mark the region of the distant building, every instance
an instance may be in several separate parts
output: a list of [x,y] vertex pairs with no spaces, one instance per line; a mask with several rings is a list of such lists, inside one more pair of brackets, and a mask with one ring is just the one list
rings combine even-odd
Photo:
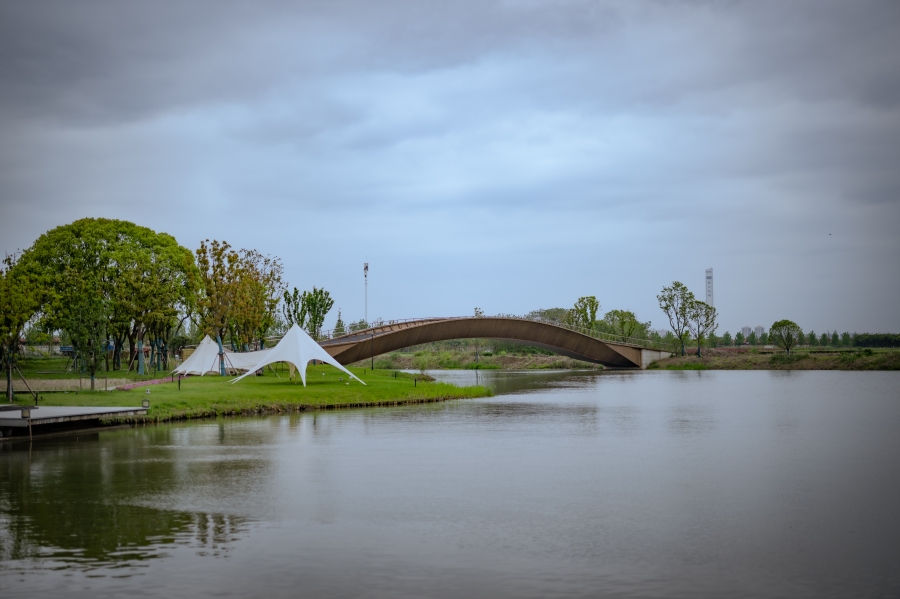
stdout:
[[706,277],[706,303],[711,306],[714,306],[713,283],[713,269],[709,267],[706,271],[705,279]]
[[747,326],[743,326],[745,327],[742,327],[741,332],[743,334],[744,338],[748,338],[752,331],[751,327]]
[[764,327],[760,326],[756,326],[754,330],[756,334],[757,338],[761,338],[761,337],[766,331]]

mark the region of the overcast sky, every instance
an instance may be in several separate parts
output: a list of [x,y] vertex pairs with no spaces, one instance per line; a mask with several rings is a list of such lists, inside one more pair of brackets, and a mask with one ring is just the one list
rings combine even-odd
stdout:
[[370,262],[369,316],[391,318],[470,314],[477,305],[490,315],[572,304],[581,295],[596,295],[605,310],[629,308],[658,328],[666,325],[654,295],[677,279],[703,297],[705,268],[715,268],[715,301],[723,332],[789,317],[807,330],[900,331],[900,2],[670,1],[428,1],[72,2],[0,3],[0,252],[28,247],[45,230],[85,217],[120,218],[172,234],[188,249],[213,238],[281,257],[291,287],[323,286],[331,292],[345,320],[363,317],[363,261]]

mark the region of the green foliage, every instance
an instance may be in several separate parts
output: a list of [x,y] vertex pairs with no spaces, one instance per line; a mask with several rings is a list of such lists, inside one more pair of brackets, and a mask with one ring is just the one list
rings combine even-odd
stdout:
[[292,327],[295,323],[299,328],[305,328],[307,323],[308,314],[307,307],[302,300],[301,292],[295,287],[290,294],[286,289],[283,294],[283,304],[282,308],[285,320],[288,328]]
[[701,356],[701,349],[706,335],[710,332],[714,332],[718,326],[716,322],[717,312],[715,308],[699,300],[693,300],[687,305],[688,328],[695,338],[697,342],[697,357]]
[[751,333],[748,338],[748,341],[751,346],[757,346],[758,344],[758,339],[755,332],[751,332]]
[[600,304],[595,296],[585,296],[579,298],[575,303],[574,307],[566,313],[565,320],[567,324],[588,329],[592,329],[597,317],[597,313],[600,308]]
[[746,340],[742,332],[738,332],[735,336],[734,342],[735,346],[742,346]]
[[318,340],[321,336],[321,332],[325,317],[333,306],[334,302],[331,298],[329,292],[324,289],[319,289],[314,286],[312,291],[304,291],[301,297],[301,301],[304,311],[307,316],[306,329],[309,334],[313,339]]
[[341,317],[341,312],[339,308],[336,324],[333,331],[334,336],[339,336],[345,334],[345,325]]
[[864,333],[854,335],[852,345],[858,347],[880,347],[885,348],[896,347],[900,347],[900,334],[892,334],[884,333],[876,334]]
[[769,334],[765,331],[760,337],[759,341],[761,345],[768,345],[769,343]]
[[845,347],[849,347],[852,346],[852,339],[848,331],[841,334],[841,345]]
[[629,338],[646,338],[651,322],[640,322],[632,311],[622,310],[611,310],[605,314],[602,321],[606,332]]
[[349,332],[353,332],[369,328],[369,326],[365,319],[360,319],[359,321],[351,323],[348,328]]
[[551,308],[549,309],[544,309],[534,310],[525,315],[525,319],[536,320],[559,324],[563,324],[567,322],[569,310],[564,308]]
[[807,336],[807,344],[811,347],[817,346],[818,342],[817,337],[814,331],[810,331],[810,332]]
[[696,300],[694,295],[685,285],[675,280],[671,286],[663,288],[661,292],[657,297],[660,307],[664,312],[668,319],[675,338],[679,341],[681,355],[685,354],[685,340],[688,333],[692,314],[691,310]]
[[233,280],[234,286],[228,320],[232,342],[242,347],[256,339],[263,340],[277,324],[276,309],[284,289],[282,278],[283,267],[278,257],[264,256],[255,250],[242,249],[236,264],[236,272]]
[[6,255],[0,266],[0,366],[6,371],[7,385],[7,399],[11,400],[13,396],[12,374],[19,348],[19,341],[25,326],[40,308],[41,300],[38,284],[39,272],[29,272],[23,267],[18,265],[18,255]]
[[734,342],[730,333],[726,331],[724,335],[723,336],[722,341],[724,346],[728,347],[732,346]]
[[[75,326],[84,331],[100,326],[85,320],[105,314],[104,335],[118,339],[143,339],[148,332],[155,339],[171,333],[178,318],[184,319],[195,308],[200,281],[192,253],[179,245],[171,236],[125,221],[105,219],[82,219],[44,233],[21,257],[27,268],[41,273],[40,293],[42,306],[42,326],[52,330]],[[79,313],[79,306],[90,304],[93,298],[73,297],[74,289],[82,294],[97,293],[105,308]]]
[[792,348],[800,343],[803,337],[802,331],[798,325],[792,321],[788,320],[781,320],[774,323],[769,331],[769,339],[771,343],[785,350],[786,354],[790,354]]
[[840,338],[837,332],[835,331],[834,331],[831,336],[830,343],[833,347],[839,347],[841,344]]
[[240,257],[227,242],[215,240],[211,242],[207,239],[201,243],[200,249],[196,250],[197,264],[203,284],[203,293],[199,302],[201,321],[201,327],[205,333],[220,339],[224,338],[228,328],[237,285]]
[[808,358],[810,357],[806,353],[796,354],[784,353],[786,354],[776,354],[771,356],[770,363],[774,365],[781,365],[792,364]]

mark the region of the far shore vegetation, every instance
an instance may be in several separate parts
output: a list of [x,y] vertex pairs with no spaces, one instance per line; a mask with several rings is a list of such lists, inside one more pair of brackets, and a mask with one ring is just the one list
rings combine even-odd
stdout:
[[647,369],[686,370],[900,370],[900,349],[882,349],[860,348],[833,349],[804,347],[799,349],[795,348],[789,354],[784,351],[764,348],[745,347],[741,348],[719,348],[707,349],[701,358],[691,354],[663,359],[650,365]]

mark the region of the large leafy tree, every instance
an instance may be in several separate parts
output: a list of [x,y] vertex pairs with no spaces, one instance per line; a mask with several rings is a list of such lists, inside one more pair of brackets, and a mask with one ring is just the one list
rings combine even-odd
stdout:
[[7,400],[13,401],[12,374],[20,345],[20,339],[25,326],[39,309],[41,303],[38,272],[29,273],[23,267],[17,266],[18,254],[6,256],[0,264],[0,364],[5,372],[7,381]]
[[593,329],[597,318],[597,314],[600,309],[600,304],[595,296],[583,296],[576,301],[572,309],[568,311],[566,318],[567,324],[588,329]]
[[640,322],[632,311],[624,310],[611,310],[604,315],[603,321],[604,327],[613,334],[628,338],[633,338],[638,337],[642,338],[647,336],[651,322]]
[[697,341],[697,355],[699,358],[702,354],[701,349],[707,334],[715,331],[718,325],[716,322],[717,313],[715,308],[702,301],[694,300],[688,307],[687,311],[688,323],[688,328]]
[[773,344],[783,349],[789,354],[794,346],[798,345],[802,340],[803,333],[799,326],[791,320],[781,320],[774,323],[770,329],[769,334],[769,341]]
[[682,283],[675,281],[671,286],[663,288],[661,292],[657,297],[660,307],[669,319],[671,329],[679,343],[682,357],[685,353],[685,339],[689,329],[691,308],[697,300],[692,292]]
[[324,289],[319,289],[314,286],[312,291],[305,291],[301,297],[301,301],[304,307],[304,311],[308,316],[306,324],[306,330],[312,338],[317,340],[321,337],[321,332],[325,317],[333,306],[334,302],[329,292]]
[[234,285],[233,304],[231,308],[229,321],[233,342],[246,349],[248,344],[255,339],[259,339],[261,347],[264,346],[264,339],[276,324],[276,309],[284,288],[282,281],[283,269],[279,258],[263,255],[256,251],[243,249],[240,253]]
[[[290,327],[294,324],[306,330],[313,339],[319,339],[325,317],[333,306],[334,302],[327,290],[318,288],[314,286],[312,291],[303,291],[301,294],[295,286],[292,293],[285,290],[283,294],[284,303],[283,308],[284,317]],[[350,330],[355,330],[352,324]],[[361,328],[367,328],[367,324]]]
[[228,331],[240,274],[240,257],[226,241],[208,240],[201,242],[200,248],[196,250],[197,262],[203,286],[203,290],[199,302],[201,328],[205,333],[214,336],[219,346],[220,374],[225,375],[223,339]]
[[[72,331],[95,331],[102,326],[102,338],[114,337],[119,351],[125,338],[129,340],[133,362],[135,354],[135,343],[141,344],[146,333],[155,322],[173,317],[193,305],[198,282],[191,252],[180,246],[172,237],[129,222],[109,219],[82,219],[46,232],[22,255],[22,262],[42,273],[41,298],[44,326],[62,330],[72,338]],[[103,317],[102,325],[90,320]],[[102,307],[91,302],[102,302]]]

